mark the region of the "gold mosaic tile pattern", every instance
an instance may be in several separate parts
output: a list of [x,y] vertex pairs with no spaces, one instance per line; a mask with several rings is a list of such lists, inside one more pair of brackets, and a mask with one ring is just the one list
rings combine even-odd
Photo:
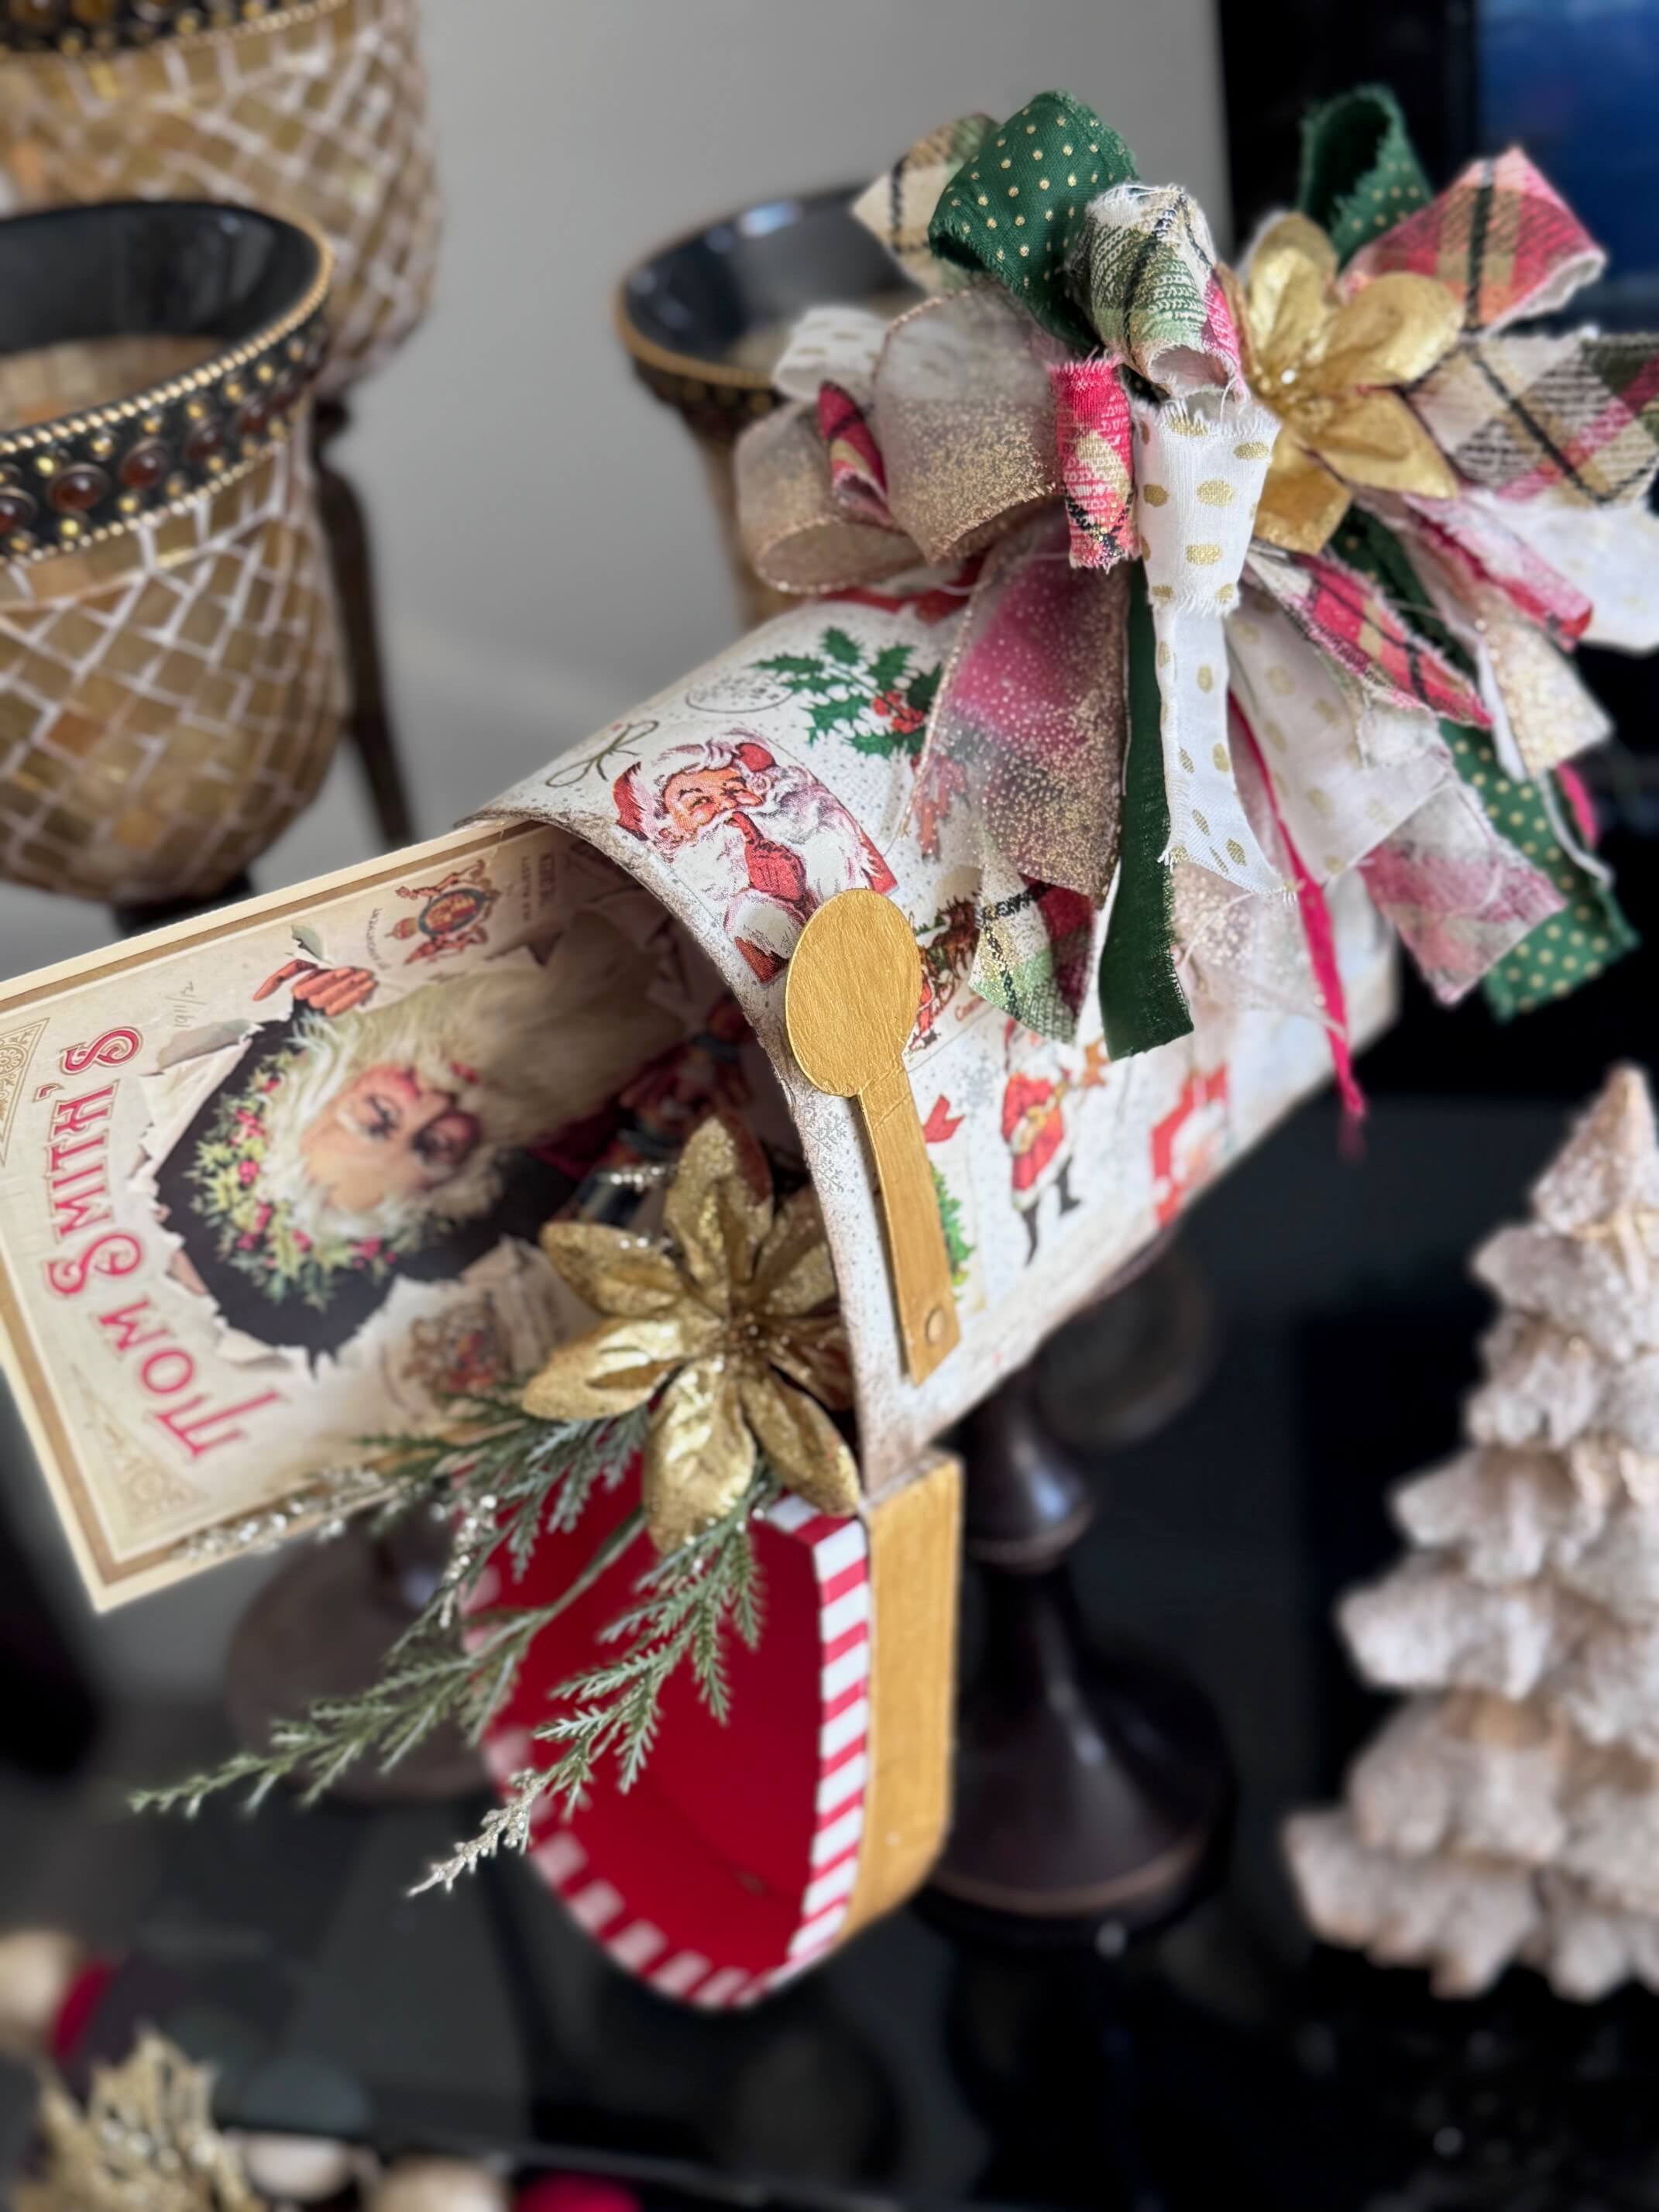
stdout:
[[293,437],[246,472],[179,513],[82,550],[0,568],[0,876],[47,889],[124,903],[210,894],[252,863],[313,797],[329,763],[340,714],[340,665],[331,578],[315,505],[307,418],[301,415]]
[[334,345],[319,382],[326,396],[376,368],[421,320],[432,296],[441,213],[414,0],[315,0],[239,28],[159,40],[151,47],[107,53],[16,55],[0,64],[0,155],[26,207],[134,197],[224,198],[311,220],[326,236],[338,263],[330,309]]

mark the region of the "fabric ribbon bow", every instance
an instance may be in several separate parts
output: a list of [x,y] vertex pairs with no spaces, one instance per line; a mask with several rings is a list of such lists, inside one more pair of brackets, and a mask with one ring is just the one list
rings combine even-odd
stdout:
[[[906,189],[878,197],[896,247],[933,294],[890,326],[848,309],[820,310],[799,325],[776,379],[793,403],[748,432],[738,450],[738,502],[745,551],[762,576],[787,592],[863,587],[921,566],[957,570],[969,609],[932,712],[916,776],[931,836],[954,802],[975,824],[981,880],[981,941],[973,987],[1032,1026],[1069,1038],[1079,1012],[1087,968],[1055,963],[1034,988],[1043,946],[1033,908],[1052,886],[1099,907],[1118,868],[1127,742],[1127,561],[1146,557],[1160,667],[1165,859],[1182,850],[1243,889],[1281,891],[1284,872],[1261,853],[1231,775],[1222,619],[1237,594],[1275,423],[1242,386],[1237,334],[1202,212],[1185,192],[1140,185],[1122,141],[1081,104],[1050,94],[998,127],[975,118],[927,141],[901,164]],[[915,248],[917,177],[935,200],[927,263]],[[949,179],[939,177],[939,148],[957,149],[976,127],[980,141]],[[1130,397],[1125,368],[1148,386]]]
[[[1659,343],[1582,331],[1532,337],[1510,325],[1558,307],[1602,265],[1599,250],[1522,154],[1478,164],[1432,202],[1389,96],[1368,91],[1316,115],[1306,136],[1302,211],[1270,224],[1235,279],[1187,192],[1140,184],[1124,143],[1068,95],[1042,94],[1001,125],[972,116],[924,139],[857,204],[927,296],[890,325],[854,308],[817,310],[799,326],[776,378],[791,404],[750,430],[738,449],[739,516],[746,552],[763,577],[790,592],[855,591],[924,568],[967,602],[918,760],[915,813],[929,851],[959,807],[981,874],[975,990],[1051,1036],[1073,1034],[1088,969],[1055,950],[1056,902],[1092,949],[1100,905],[1117,879],[1100,981],[1114,1056],[1168,1040],[1191,1025],[1174,965],[1172,871],[1203,871],[1215,911],[1261,894],[1292,893],[1322,943],[1318,887],[1287,826],[1330,811],[1291,744],[1258,751],[1241,708],[1231,717],[1228,619],[1248,592],[1257,607],[1255,690],[1284,673],[1272,625],[1287,623],[1328,665],[1381,846],[1367,854],[1358,827],[1340,842],[1450,996],[1500,967],[1493,1002],[1507,1012],[1559,983],[1531,937],[1546,924],[1576,933],[1571,973],[1591,974],[1629,939],[1549,772],[1607,728],[1561,654],[1611,601],[1602,635],[1659,642],[1659,588],[1609,590],[1607,547],[1630,548],[1659,448]],[[1419,738],[1367,750],[1377,716],[1409,718]],[[1571,501],[1596,526],[1565,532],[1559,514]],[[1451,805],[1448,778],[1479,796]],[[1234,733],[1249,755],[1242,793]]]

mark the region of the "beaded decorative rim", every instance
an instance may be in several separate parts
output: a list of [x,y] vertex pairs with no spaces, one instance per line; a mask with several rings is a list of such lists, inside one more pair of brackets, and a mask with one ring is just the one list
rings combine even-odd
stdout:
[[[0,240],[9,245],[29,226],[67,226],[128,218],[176,221],[194,213],[218,225],[229,217],[301,239],[308,250],[309,276],[295,299],[247,336],[225,343],[189,370],[97,407],[0,434],[0,546],[14,562],[86,546],[184,510],[203,495],[247,472],[287,438],[328,348],[325,313],[333,259],[321,233],[302,221],[210,204],[168,201],[107,203],[14,218],[0,227]],[[21,346],[0,296],[0,349],[20,350],[55,342],[52,330],[33,330]],[[115,330],[109,337],[148,336],[143,330]]]
[[272,0],[0,0],[0,52],[21,56],[106,54],[123,49],[281,29],[337,12],[349,0],[297,0],[290,5],[272,4]]

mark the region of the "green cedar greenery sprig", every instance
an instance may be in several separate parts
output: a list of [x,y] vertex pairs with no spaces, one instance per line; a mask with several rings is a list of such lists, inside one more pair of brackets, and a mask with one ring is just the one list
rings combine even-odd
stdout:
[[[501,1802],[489,1813],[477,1834],[433,1866],[414,1893],[453,1882],[503,1847],[523,1850],[530,1844],[536,1808],[545,1799],[561,1800],[568,1808],[580,1801],[602,1758],[617,1759],[622,1790],[634,1786],[657,1738],[663,1692],[674,1674],[688,1664],[705,1705],[723,1723],[731,1711],[722,1644],[729,1625],[751,1650],[758,1642],[762,1625],[760,1573],[750,1531],[753,1520],[777,1498],[781,1487],[763,1464],[737,1504],[672,1553],[659,1557],[639,1580],[639,1601],[602,1632],[619,1654],[558,1686],[551,1699],[567,1709],[531,1732],[535,1740],[562,1746],[560,1757],[548,1768],[525,1768],[512,1777]],[[629,1539],[644,1524],[637,1512],[623,1525]]]
[[[380,1532],[416,1509],[441,1510],[456,1523],[451,1560],[436,1589],[393,1648],[382,1676],[361,1692],[315,1701],[303,1714],[276,1723],[265,1749],[240,1751],[208,1771],[133,1795],[134,1809],[195,1814],[210,1796],[243,1787],[252,1810],[281,1782],[296,1785],[301,1804],[314,1805],[349,1770],[366,1760],[387,1773],[447,1723],[477,1743],[507,1701],[536,1637],[593,1586],[642,1531],[641,1510],[629,1513],[559,1595],[544,1605],[468,1611],[487,1565],[504,1551],[513,1579],[520,1578],[541,1534],[574,1529],[598,1491],[615,1485],[638,1454],[650,1413],[647,1407],[606,1422],[551,1423],[525,1413],[511,1389],[453,1399],[447,1434],[374,1440],[388,1493],[371,1523]],[[417,1887],[447,1886],[503,1846],[526,1847],[535,1807],[548,1796],[578,1802],[605,1758],[616,1758],[623,1789],[638,1778],[657,1735],[662,1694],[672,1675],[687,1666],[708,1709],[724,1721],[730,1706],[722,1645],[728,1626],[752,1646],[760,1633],[760,1587],[750,1523],[778,1492],[763,1465],[733,1508],[676,1550],[655,1559],[636,1583],[634,1601],[604,1633],[617,1652],[552,1692],[553,1716],[532,1734],[562,1748],[551,1765],[515,1775],[502,1804]]]

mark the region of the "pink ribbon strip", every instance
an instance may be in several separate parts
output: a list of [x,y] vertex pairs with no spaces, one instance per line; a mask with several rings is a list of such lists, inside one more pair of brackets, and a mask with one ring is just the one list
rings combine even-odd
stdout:
[[1325,1028],[1344,1115],[1346,1141],[1352,1142],[1366,1115],[1367,1106],[1354,1071],[1346,1000],[1328,908],[1321,888],[1304,862],[1291,836],[1255,734],[1236,697],[1230,702],[1231,714],[1256,763],[1292,873],[1300,916],[1315,978],[1327,1016]]

